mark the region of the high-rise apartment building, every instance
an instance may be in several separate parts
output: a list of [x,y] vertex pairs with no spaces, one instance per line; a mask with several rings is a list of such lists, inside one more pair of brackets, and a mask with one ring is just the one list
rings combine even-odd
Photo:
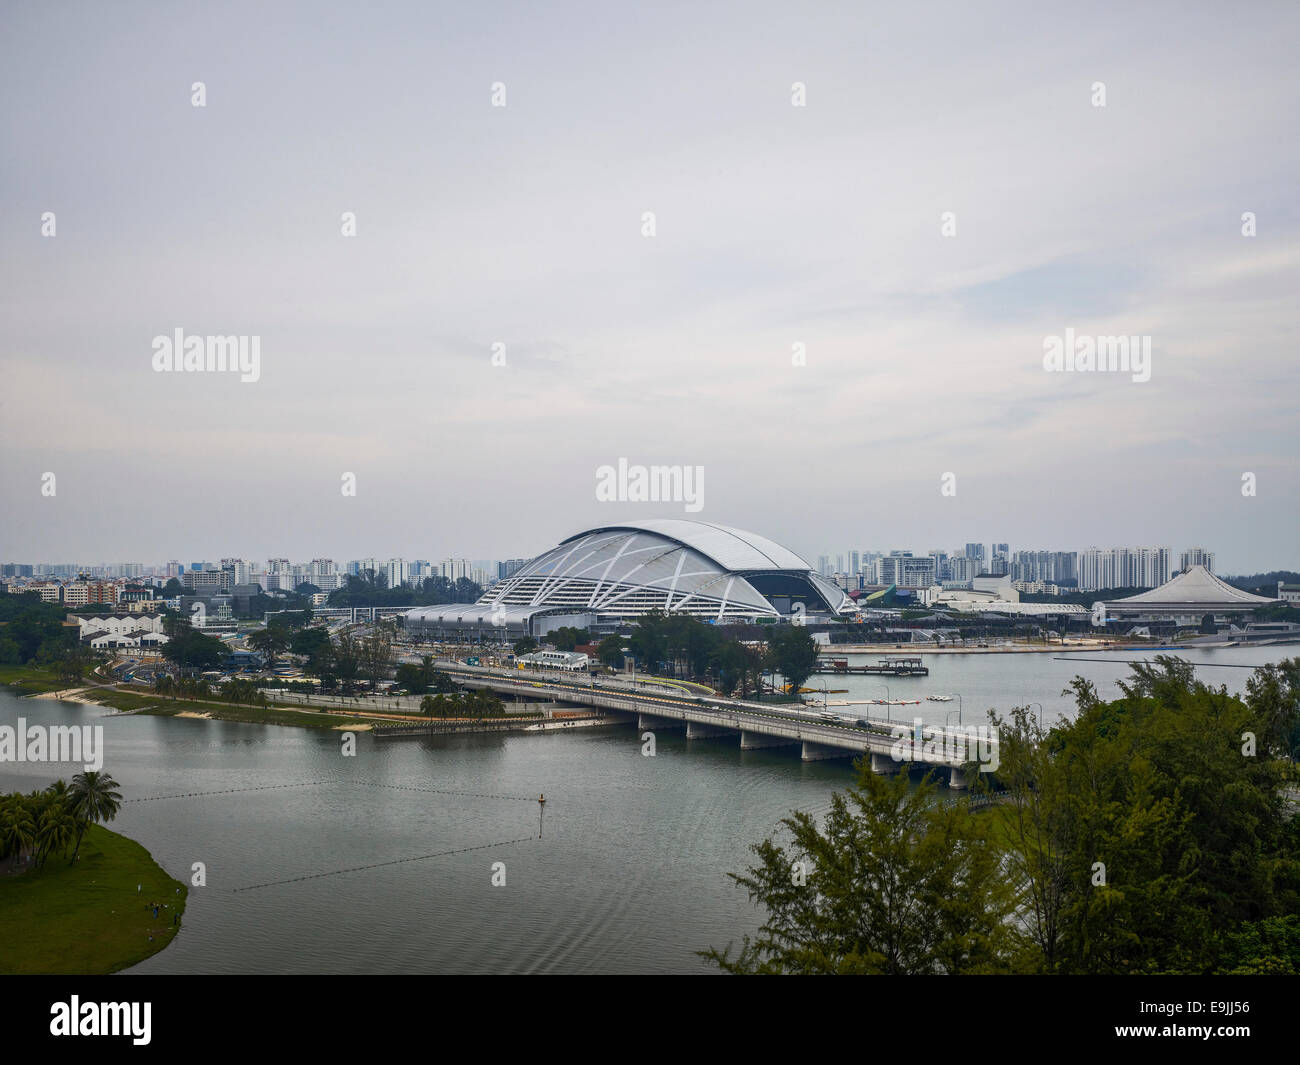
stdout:
[[1127,587],[1152,588],[1168,582],[1170,575],[1170,549],[1166,547],[1116,548],[1102,549],[1093,547],[1079,553],[1078,587],[1082,591]]
[[454,582],[462,578],[470,579],[472,567],[468,559],[454,559],[450,558],[443,561],[440,566],[440,575],[447,580]]
[[932,556],[916,557],[909,552],[892,552],[879,561],[879,584],[893,584],[900,588],[916,588],[929,587],[936,583],[936,561]]

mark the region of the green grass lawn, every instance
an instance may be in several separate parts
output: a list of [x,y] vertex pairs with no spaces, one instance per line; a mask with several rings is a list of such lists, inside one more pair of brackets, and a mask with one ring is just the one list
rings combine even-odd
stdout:
[[[184,910],[187,886],[169,876],[140,844],[94,824],[83,839],[78,861],[70,866],[66,857],[52,856],[40,872],[33,869],[18,875],[0,875],[0,974],[64,974],[93,975],[111,973],[130,966],[166,947],[179,929],[172,926],[173,914]],[[145,903],[153,901],[166,904],[155,920]]]
[[[172,702],[146,699],[142,701],[145,707],[139,713],[157,716],[174,716],[185,712],[209,714],[214,719],[245,723],[280,725],[314,728],[334,729],[344,726],[353,727],[374,722],[363,717],[353,718],[347,716],[321,713],[317,710],[295,710],[216,702],[194,701],[183,699]],[[97,700],[116,706],[111,699]]]
[[20,694],[30,694],[83,686],[79,684],[69,685],[61,679],[55,671],[32,666],[6,665],[0,667],[0,684],[12,685]]
[[336,728],[343,725],[355,726],[366,722],[366,718],[323,714],[314,709],[300,710],[274,706],[258,707],[212,700],[171,699],[153,694],[146,689],[134,690],[98,688],[77,696],[78,700],[107,706],[120,711],[156,716],[176,716],[182,713],[202,713],[221,720],[248,723],[283,725],[314,728]]

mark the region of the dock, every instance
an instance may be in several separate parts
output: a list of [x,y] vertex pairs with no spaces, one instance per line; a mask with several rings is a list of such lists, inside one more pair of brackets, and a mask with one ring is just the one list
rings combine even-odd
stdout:
[[895,656],[880,659],[876,665],[850,665],[847,659],[831,658],[819,658],[814,673],[821,674],[854,674],[900,676],[928,676],[929,670],[920,657],[907,657]]

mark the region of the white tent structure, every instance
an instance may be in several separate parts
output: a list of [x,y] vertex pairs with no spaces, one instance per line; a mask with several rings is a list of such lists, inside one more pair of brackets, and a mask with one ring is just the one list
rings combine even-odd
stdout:
[[1155,589],[1130,597],[1105,603],[1107,616],[1125,620],[1171,620],[1183,625],[1197,624],[1205,615],[1212,615],[1217,623],[1225,622],[1229,617],[1252,612],[1259,607],[1277,603],[1276,599],[1255,595],[1229,585],[1211,573],[1203,565],[1195,565]]

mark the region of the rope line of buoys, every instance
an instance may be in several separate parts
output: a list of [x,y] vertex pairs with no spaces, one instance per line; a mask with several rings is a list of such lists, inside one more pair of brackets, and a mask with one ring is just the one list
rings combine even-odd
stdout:
[[481,850],[507,846],[519,843],[532,841],[537,837],[526,837],[474,846],[451,849],[430,854],[410,857],[319,873],[310,874],[233,889],[231,893],[239,893],[258,889],[367,870]]
[[168,795],[150,796],[128,799],[123,800],[123,804],[183,798],[208,796],[289,788],[314,786],[340,782],[336,780],[320,780],[314,781],[284,784],[255,786],[242,788],[235,788]]
[[367,781],[353,781],[357,785],[439,794],[443,794],[482,798],[529,802],[536,803],[538,799],[531,796],[523,796],[472,792],[438,788],[429,788],[414,786],[389,784]]

